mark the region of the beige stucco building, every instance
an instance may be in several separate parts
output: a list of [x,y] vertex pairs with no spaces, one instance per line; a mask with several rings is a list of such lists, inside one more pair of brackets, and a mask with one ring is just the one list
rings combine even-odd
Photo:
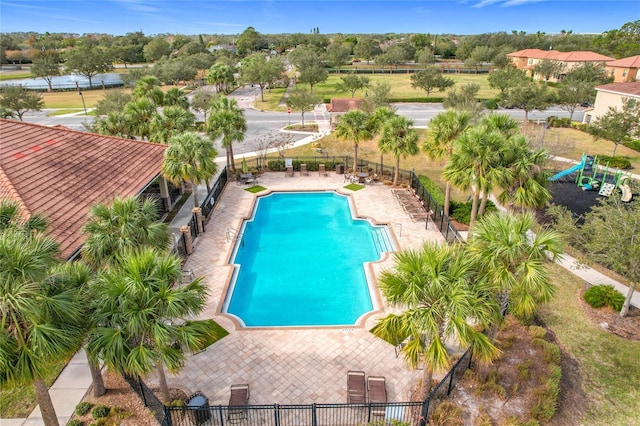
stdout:
[[593,108],[585,112],[583,123],[589,123],[596,120],[606,114],[610,107],[617,109],[621,108],[623,100],[628,99],[633,99],[637,102],[640,102],[640,82],[632,82],[628,83],[614,83],[598,86],[596,88],[597,93]]
[[574,68],[588,62],[604,65],[616,59],[590,51],[561,52],[554,50],[545,51],[540,49],[525,49],[506,55],[510,59],[512,65],[521,70],[525,71],[527,75],[537,80],[542,80],[543,77],[534,72],[534,67],[538,64],[545,60],[549,60],[557,62],[563,65],[562,71],[552,76],[549,81],[556,82],[561,81],[564,76]]
[[614,78],[614,83],[625,82],[633,82],[637,80],[639,76],[640,62],[640,55],[620,59],[619,60],[611,61],[606,64],[606,75]]

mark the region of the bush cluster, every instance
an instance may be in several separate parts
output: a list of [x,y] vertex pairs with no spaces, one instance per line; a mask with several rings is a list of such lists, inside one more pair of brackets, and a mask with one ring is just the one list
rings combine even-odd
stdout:
[[82,416],[89,412],[89,410],[94,406],[90,402],[84,401],[78,404],[75,409],[75,414],[81,416]]
[[[470,222],[470,218],[472,206],[472,201],[470,201],[463,203],[452,201],[450,207],[450,214],[457,222],[468,225]],[[485,213],[495,212],[497,209],[495,205],[489,200],[485,208]]]
[[67,422],[66,426],[83,426],[83,422],[81,420],[77,419],[72,419]]
[[592,307],[597,309],[606,305],[616,311],[620,311],[625,301],[625,297],[611,285],[597,285],[591,287],[584,292],[584,300]]
[[544,384],[534,392],[534,403],[530,411],[530,415],[536,420],[543,422],[549,421],[554,414],[557,408],[557,401],[560,387],[561,373],[561,368],[557,365],[549,365],[550,371],[549,376]]
[[494,110],[498,109],[499,104],[497,99],[488,99],[484,101],[484,103],[485,107],[490,110]]
[[629,157],[623,156],[617,156],[613,157],[607,156],[600,156],[600,164],[608,164],[609,167],[615,167],[621,169],[631,169],[631,163]]
[[550,116],[546,119],[550,127],[554,127],[556,128],[560,127],[567,128],[572,127],[570,118],[562,118],[554,116]]
[[437,202],[440,207],[444,206],[445,195],[435,183],[428,177],[422,175],[418,177],[421,183],[429,193],[433,199]]
[[634,139],[636,140],[631,140],[623,143],[624,146],[626,147],[634,150],[640,152],[640,139]]
[[110,411],[109,407],[108,407],[104,405],[97,405],[91,410],[91,414],[94,419],[96,419],[103,418],[109,416]]

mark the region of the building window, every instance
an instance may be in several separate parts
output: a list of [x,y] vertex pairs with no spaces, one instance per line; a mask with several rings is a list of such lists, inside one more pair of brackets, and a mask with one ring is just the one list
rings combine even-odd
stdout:
[[625,77],[627,76],[627,70],[625,70],[627,69],[623,70],[622,76]]
[[615,73],[615,69],[611,69],[611,76],[614,77]]
[[534,60],[531,58],[528,60],[528,65],[533,65]]

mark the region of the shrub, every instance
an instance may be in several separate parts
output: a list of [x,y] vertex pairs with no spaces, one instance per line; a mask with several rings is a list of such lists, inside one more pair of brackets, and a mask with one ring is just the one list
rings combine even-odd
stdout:
[[571,127],[584,132],[589,133],[590,128],[589,130],[590,125],[581,123],[573,122],[571,126]]
[[625,300],[625,297],[611,285],[597,285],[591,287],[584,292],[584,300],[592,307],[597,309],[607,305],[616,311],[621,310]]
[[[465,203],[455,202],[451,201],[450,214],[457,222],[468,225],[470,221],[470,217],[472,205],[472,200]],[[487,203],[485,210],[485,213],[495,212],[497,209],[495,205],[489,200]]]
[[631,169],[631,163],[629,157],[623,156],[617,156],[613,157],[607,156],[600,156],[600,164],[608,164],[609,167],[615,167],[621,169]]
[[430,179],[429,177],[421,175],[419,179],[422,184],[432,197],[440,206],[444,206],[445,195],[443,191],[441,191],[437,184]]
[[90,402],[84,401],[78,404],[75,408],[75,414],[81,416],[82,416],[89,412],[89,410],[94,406]]
[[520,380],[525,380],[528,378],[529,374],[529,369],[532,363],[531,359],[529,359],[525,362],[517,366],[518,372],[518,376]]
[[484,101],[485,107],[490,110],[494,110],[498,109],[498,101],[495,99],[488,99]]
[[68,421],[66,425],[67,426],[83,426],[83,422],[81,420],[77,419],[73,419],[69,421]]
[[464,423],[462,417],[462,408],[450,401],[444,401],[438,405],[429,417],[429,425],[443,425],[450,426],[463,425]]
[[545,328],[537,326],[529,326],[528,330],[530,335],[534,338],[543,338],[545,337],[547,332]]
[[98,419],[107,417],[109,415],[110,411],[109,407],[108,407],[104,405],[97,405],[91,410],[91,414],[94,419]]
[[640,152],[640,140],[632,140],[630,141],[625,142],[622,144],[626,147],[634,150]]
[[547,118],[550,127],[561,127],[565,128],[567,127],[571,127],[571,120],[568,118],[560,118],[555,116],[551,116]]
[[544,422],[549,421],[554,414],[557,408],[557,401],[560,385],[561,371],[559,366],[551,366],[551,373],[545,383],[534,391],[534,403],[530,411],[530,415],[536,420]]

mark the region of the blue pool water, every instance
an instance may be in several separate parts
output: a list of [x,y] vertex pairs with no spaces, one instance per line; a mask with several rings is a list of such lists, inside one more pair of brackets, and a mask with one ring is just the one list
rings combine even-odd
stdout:
[[353,325],[361,315],[373,309],[363,263],[379,260],[381,251],[393,251],[393,246],[384,227],[372,226],[368,221],[352,219],[347,197],[331,192],[312,192],[308,193],[275,193],[258,199],[253,219],[245,222],[237,241],[233,263],[239,266],[234,283],[228,288],[231,296],[225,311],[238,317],[249,327],[280,326],[322,326]]

